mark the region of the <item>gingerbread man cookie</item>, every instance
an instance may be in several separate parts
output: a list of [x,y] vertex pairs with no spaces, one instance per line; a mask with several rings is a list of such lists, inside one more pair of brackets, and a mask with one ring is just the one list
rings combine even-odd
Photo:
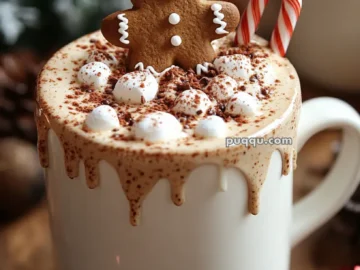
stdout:
[[134,7],[130,10],[116,12],[104,19],[101,30],[105,38],[110,42],[116,46],[130,49],[127,64],[130,71],[134,70],[137,65],[141,63],[146,67],[151,67],[160,72],[175,64],[185,69],[196,68],[197,65],[213,61],[215,57],[215,52],[210,42],[223,37],[235,30],[240,20],[240,15],[236,6],[227,2],[218,1],[192,0],[132,0]]

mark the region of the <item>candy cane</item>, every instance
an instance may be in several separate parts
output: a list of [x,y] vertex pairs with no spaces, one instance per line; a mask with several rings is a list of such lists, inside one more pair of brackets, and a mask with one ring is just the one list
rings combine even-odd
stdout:
[[250,1],[247,7],[242,16],[241,22],[238,27],[236,34],[236,37],[235,42],[239,45],[244,45],[248,44],[251,40],[252,37],[255,33],[259,25],[261,18],[262,15],[269,0],[250,0]]
[[273,50],[280,55],[283,56],[285,55],[287,50],[301,11],[302,5],[302,0],[283,0],[280,13],[279,15],[277,24],[272,34],[270,45]]

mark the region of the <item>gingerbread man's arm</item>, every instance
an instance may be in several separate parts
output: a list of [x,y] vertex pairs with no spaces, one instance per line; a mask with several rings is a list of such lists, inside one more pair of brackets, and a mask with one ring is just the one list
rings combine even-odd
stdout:
[[124,11],[119,11],[112,14],[105,18],[102,23],[101,28],[102,33],[105,38],[111,43],[116,46],[124,48],[130,48],[134,40],[135,36],[133,27],[136,26],[132,22],[136,21],[135,14],[137,10],[128,10]]
[[228,2],[220,1],[207,1],[206,3],[208,10],[212,13],[213,19],[211,29],[214,29],[211,33],[211,40],[219,39],[236,30],[236,29],[240,22],[240,13],[237,7],[233,4]]

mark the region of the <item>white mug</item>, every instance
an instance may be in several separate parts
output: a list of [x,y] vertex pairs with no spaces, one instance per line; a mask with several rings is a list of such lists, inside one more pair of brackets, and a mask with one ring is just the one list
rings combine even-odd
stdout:
[[114,169],[103,161],[100,165],[101,178],[105,179],[97,189],[89,189],[86,184],[83,164],[78,179],[69,179],[65,170],[62,146],[53,131],[49,131],[50,165],[46,172],[48,196],[50,206],[51,222],[57,261],[57,266],[59,270],[193,270],[288,270],[291,248],[332,217],[345,203],[353,193],[360,180],[360,118],[357,112],[344,102],[330,98],[319,98],[307,102],[303,105],[299,128],[299,149],[303,146],[307,139],[321,130],[332,127],[342,127],[344,131],[343,148],[333,169],[322,184],[308,196],[294,206],[292,204],[292,172],[287,176],[281,176],[282,161],[278,152],[273,153],[266,180],[261,193],[261,211],[256,217],[248,213],[248,188],[243,175],[234,169],[227,169],[228,188],[227,192],[218,192],[217,166],[205,165],[195,170],[191,175],[186,187],[187,197],[186,203],[182,207],[175,206],[171,200],[169,184],[165,181],[160,181],[146,199],[143,207],[141,224],[134,228],[129,221],[129,205]]

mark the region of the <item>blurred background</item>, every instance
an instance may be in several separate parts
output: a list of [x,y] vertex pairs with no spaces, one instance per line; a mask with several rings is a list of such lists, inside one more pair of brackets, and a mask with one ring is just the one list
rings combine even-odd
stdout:
[[[131,7],[130,0],[0,0],[0,270],[48,270],[53,269],[44,182],[36,151],[36,130],[33,118],[36,77],[43,65],[55,51],[74,39],[98,29],[102,18],[114,11]],[[360,111],[360,18],[358,14],[360,7],[360,0],[303,0],[303,10],[288,52],[288,56],[298,71],[301,78],[304,100],[320,96],[332,96],[345,100]],[[353,198],[335,218],[304,242],[294,249],[292,257],[292,270],[350,270],[353,265],[360,264],[360,211],[360,188]],[[328,130],[314,136],[299,154],[298,168],[295,173],[294,194],[295,202],[300,199],[316,187],[327,173],[341,148],[341,130]],[[269,39],[280,9],[281,0],[271,0],[265,13],[258,32],[262,36]],[[231,0],[242,10],[246,7],[248,0]]]

